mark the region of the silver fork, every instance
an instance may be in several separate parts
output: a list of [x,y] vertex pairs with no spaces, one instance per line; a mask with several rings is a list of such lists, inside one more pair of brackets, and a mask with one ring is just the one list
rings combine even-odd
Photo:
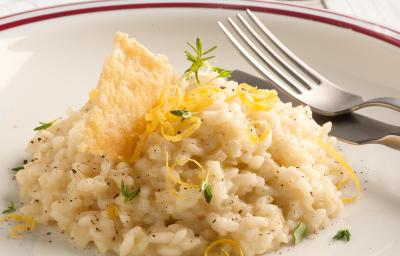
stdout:
[[[354,111],[365,107],[374,106],[386,107],[400,112],[400,99],[386,97],[364,100],[361,96],[350,93],[344,90],[321,75],[302,61],[281,42],[272,33],[250,10],[246,10],[251,22],[247,21],[242,15],[237,14],[238,19],[246,31],[243,31],[241,27],[232,19],[228,18],[233,34],[221,21],[217,22],[223,31],[234,45],[250,64],[262,75],[269,80],[281,91],[286,94],[292,99],[302,104],[311,106],[312,110],[322,115],[330,116],[334,116]],[[239,40],[245,41],[245,45],[241,44]],[[270,43],[266,42],[265,37]]]

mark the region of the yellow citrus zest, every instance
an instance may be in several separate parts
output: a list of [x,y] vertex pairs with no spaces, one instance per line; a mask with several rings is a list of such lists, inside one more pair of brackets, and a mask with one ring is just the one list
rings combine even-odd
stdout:
[[99,93],[97,89],[93,89],[89,94],[89,98],[92,102],[98,95],[98,93]]
[[183,103],[186,110],[193,112],[202,112],[208,107],[215,101],[217,93],[222,91],[223,90],[218,87],[206,86],[201,86],[203,87],[198,87],[187,92],[184,97],[184,101]]
[[[194,184],[183,182],[180,178],[175,176],[172,171],[177,166],[183,166],[185,163],[181,161],[176,161],[170,168],[169,163],[169,154],[170,153],[166,152],[166,161],[167,181],[168,189],[171,194],[178,199],[182,199],[183,197],[179,195],[175,188],[174,189],[175,184],[178,184],[185,187],[189,189],[200,189],[201,185],[199,184]],[[192,162],[197,165],[200,169],[201,171],[201,175],[199,176],[203,177],[204,176],[206,171],[205,170],[203,166],[197,161],[193,159],[190,159],[186,162]]]
[[2,221],[9,221],[11,220],[20,223],[24,223],[22,224],[18,224],[10,228],[10,237],[16,239],[14,238],[18,238],[22,236],[24,231],[30,231],[34,229],[36,225],[36,222],[33,217],[26,215],[25,215],[14,213],[10,214],[8,214],[4,216],[0,219]]
[[189,91],[185,95],[182,88],[176,85],[169,87],[161,93],[161,95],[155,107],[145,116],[146,126],[145,131],[139,136],[131,160],[134,163],[140,156],[144,146],[150,134],[160,127],[160,132],[166,140],[173,142],[177,142],[190,136],[201,126],[201,118],[194,116],[186,119],[182,119],[170,113],[171,110],[183,109],[195,113],[201,112],[215,101],[217,92],[223,91],[220,88],[208,86],[198,87]]
[[[267,137],[270,132],[270,128],[269,124],[265,121],[251,121],[247,129],[247,132],[251,142],[253,143],[257,143],[262,141]],[[263,129],[260,135],[257,134],[257,130],[256,125],[263,127],[259,129]]]
[[[320,146],[324,149],[326,153],[336,160],[342,167],[343,169],[347,171],[352,180],[353,181],[356,188],[357,192],[356,196],[352,197],[344,197],[341,199],[343,203],[349,203],[353,202],[357,200],[361,194],[361,185],[359,180],[355,172],[351,167],[343,158],[343,157],[330,146],[323,141],[322,139],[318,138],[317,141]],[[340,189],[345,185],[347,184],[349,180],[345,179],[336,184],[336,188]]]
[[244,255],[239,243],[237,241],[230,239],[220,239],[211,243],[206,249],[204,253],[204,256],[208,256],[208,253],[215,247],[219,245],[226,244],[230,245],[238,251],[240,256],[242,256]]
[[112,219],[113,220],[117,220],[119,215],[119,210],[115,203],[112,202],[107,208],[106,210],[108,218]]
[[230,256],[230,254],[225,250],[221,248],[220,250],[221,250],[224,255],[225,256]]
[[161,133],[166,140],[173,142],[177,142],[192,135],[201,125],[201,120],[200,118],[196,116],[192,116],[191,118],[185,119],[174,124],[168,121],[164,122],[161,123]]
[[171,172],[171,168],[169,166],[169,154],[170,153],[166,152],[166,161],[165,165],[167,173],[167,181],[168,191],[177,199],[182,199],[182,196],[179,195],[177,191],[176,191],[174,187],[175,183],[175,178]]
[[227,98],[228,102],[232,100],[237,97],[247,106],[251,108],[256,111],[267,111],[273,108],[279,100],[276,90],[271,90],[259,89],[244,83],[241,83],[236,89],[233,95]]

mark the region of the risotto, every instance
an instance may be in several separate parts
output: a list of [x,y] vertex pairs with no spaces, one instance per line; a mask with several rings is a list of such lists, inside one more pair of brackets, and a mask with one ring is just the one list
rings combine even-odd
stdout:
[[[327,123],[321,127],[312,118],[310,108],[304,106],[292,107],[290,103],[281,103],[275,91],[262,90],[227,79],[229,72],[200,61],[201,70],[196,69],[196,52],[187,58],[194,64],[182,77],[176,76],[165,57],[153,55],[132,39],[118,33],[113,53],[106,63],[99,86],[91,92],[89,102],[80,110],[69,110],[66,118],[38,131],[26,147],[32,158],[16,176],[20,189],[23,216],[29,216],[41,224],[55,224],[68,235],[73,243],[85,247],[92,243],[102,252],[114,252],[119,256],[148,255],[175,256],[180,255],[258,255],[278,249],[281,245],[293,243],[293,232],[302,224],[310,234],[327,226],[330,220],[341,213],[343,206],[340,189],[352,176],[329,151],[336,147],[336,138],[328,136],[331,125]],[[195,50],[202,47],[199,40]],[[114,61],[123,61],[124,65],[119,64]]]

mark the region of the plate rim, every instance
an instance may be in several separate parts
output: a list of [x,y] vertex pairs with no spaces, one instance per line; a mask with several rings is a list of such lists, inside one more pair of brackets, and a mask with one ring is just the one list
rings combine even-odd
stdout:
[[400,31],[390,27],[367,20],[327,10],[301,6],[288,3],[274,2],[266,0],[226,1],[210,0],[212,1],[167,1],[146,1],[124,0],[98,0],[96,1],[69,3],[35,9],[0,17],[0,32],[21,26],[45,20],[64,17],[74,15],[79,15],[91,13],[118,10],[154,8],[215,8],[241,10],[250,9],[254,11],[300,18],[349,29],[356,32],[372,37],[400,48]]

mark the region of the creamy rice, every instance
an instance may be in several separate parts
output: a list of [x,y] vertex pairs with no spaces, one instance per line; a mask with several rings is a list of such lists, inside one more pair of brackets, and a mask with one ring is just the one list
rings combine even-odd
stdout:
[[[67,117],[46,130],[39,131],[27,146],[32,159],[17,175],[21,199],[24,204],[21,210],[24,214],[32,216],[41,224],[54,223],[69,236],[73,243],[85,248],[91,241],[102,252],[112,251],[122,256],[135,255],[160,255],[165,256],[188,255],[202,255],[210,242],[223,238],[228,238],[239,242],[245,256],[250,256],[272,251],[292,241],[292,233],[299,221],[304,222],[311,233],[327,226],[331,218],[337,217],[343,208],[339,193],[334,184],[346,177],[339,164],[329,157],[316,141],[319,137],[334,148],[337,140],[328,136],[330,123],[321,127],[312,119],[309,107],[295,107],[278,101],[270,111],[254,111],[248,108],[237,98],[227,101],[237,86],[236,82],[226,80],[222,78],[212,79],[217,75],[211,72],[203,74],[200,78],[202,82],[222,89],[213,103],[198,115],[203,120],[200,128],[189,137],[173,143],[165,139],[158,129],[150,135],[144,147],[142,156],[133,164],[115,161],[81,152],[79,148],[86,113],[84,108],[79,111],[69,110]],[[199,183],[198,167],[187,161],[194,158],[210,173],[209,179],[212,189],[213,197],[209,205],[198,188],[188,188],[184,186],[174,186],[180,198],[172,194],[167,182],[166,155],[168,151],[171,163],[176,160],[188,163],[172,171],[188,183]],[[248,132],[249,120],[266,121],[271,129],[266,139],[256,143],[251,142]],[[131,188],[140,188],[139,196],[126,203],[120,192],[121,179]],[[193,79],[183,83],[186,90],[197,86]]]

